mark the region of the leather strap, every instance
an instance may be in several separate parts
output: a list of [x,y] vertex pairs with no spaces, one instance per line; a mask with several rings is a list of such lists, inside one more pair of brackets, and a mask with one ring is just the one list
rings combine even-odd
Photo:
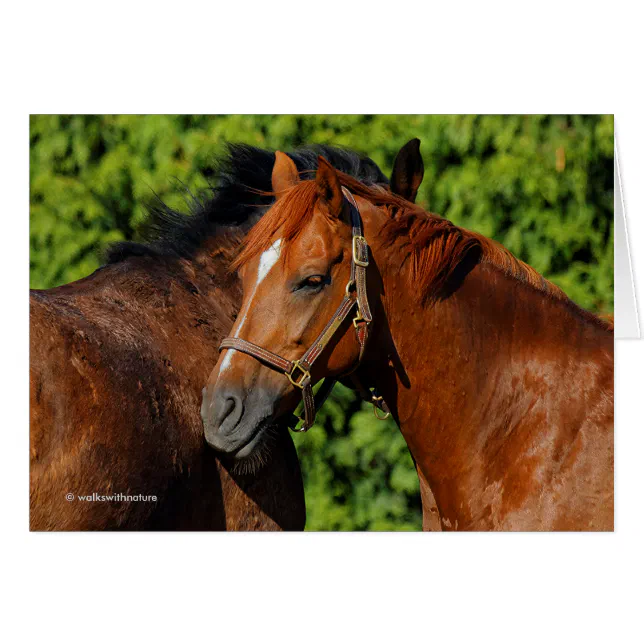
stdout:
[[220,352],[225,349],[234,349],[251,356],[270,367],[289,373],[293,370],[293,362],[257,345],[246,340],[233,337],[228,337],[223,340],[219,348]]
[[369,261],[369,247],[363,235],[362,222],[357,204],[354,197],[346,187],[342,187],[343,193],[349,204],[350,210],[350,217],[352,225],[352,256],[351,279],[356,286],[357,293],[357,297],[362,317],[367,323],[371,323],[372,317],[368,301],[366,283],[366,271]]
[[357,300],[346,295],[335,313],[311,346],[305,353],[300,360],[300,364],[309,372],[318,357],[322,353],[355,305]]
[[[379,420],[384,420],[391,415],[390,409],[382,397],[374,387],[372,390],[364,386],[356,375],[351,375],[350,379],[354,387],[358,392],[363,400],[370,403],[374,406],[374,414]],[[384,414],[380,416],[377,414],[376,409],[380,410]]]
[[[312,382],[310,371],[314,363],[335,335],[335,333],[345,320],[357,302],[356,298],[345,297],[333,316],[311,346],[299,360],[291,361],[249,341],[232,337],[224,338],[218,350],[231,349],[237,350],[258,360],[264,364],[276,370],[284,372],[294,386],[301,388],[304,404],[304,425],[301,431],[308,429],[314,422],[317,406],[312,390]],[[358,336],[365,338],[361,342],[361,356],[364,350],[364,344],[366,337],[358,332]],[[328,397],[330,389],[323,398]]]

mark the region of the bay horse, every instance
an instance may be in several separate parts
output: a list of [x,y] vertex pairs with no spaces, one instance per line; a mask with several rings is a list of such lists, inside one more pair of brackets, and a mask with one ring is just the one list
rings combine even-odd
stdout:
[[[211,199],[195,203],[190,217],[158,204],[153,208],[151,227],[155,238],[149,243],[120,242],[110,250],[107,265],[77,282],[47,290],[30,291],[30,526],[32,530],[243,530],[304,529],[305,509],[302,480],[294,445],[286,429],[271,429],[270,449],[256,455],[263,467],[252,475],[227,463],[206,446],[199,410],[201,389],[217,356],[217,347],[232,325],[241,299],[240,281],[229,273],[229,263],[244,235],[273,201],[263,193],[270,189],[274,153],[254,147],[233,145],[214,173],[218,184]],[[349,151],[323,146],[293,152],[292,156],[300,171],[316,169],[319,153],[364,181],[388,183],[373,161]],[[116,500],[80,500],[93,494]],[[144,500],[118,501],[125,496]]]
[[244,459],[261,446],[267,425],[291,413],[302,395],[305,405],[305,428],[316,411],[311,386],[322,378],[352,378],[380,410],[393,413],[422,477],[431,486],[445,530],[613,530],[613,325],[578,307],[560,290],[497,243],[428,212],[377,186],[367,186],[320,159],[315,179],[301,181],[291,159],[278,152],[271,182],[277,201],[250,233],[233,266],[239,270],[244,292],[241,312],[210,376],[202,405],[207,441],[224,452]]

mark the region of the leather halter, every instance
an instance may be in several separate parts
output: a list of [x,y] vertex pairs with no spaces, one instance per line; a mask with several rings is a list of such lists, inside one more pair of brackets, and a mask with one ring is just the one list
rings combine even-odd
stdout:
[[[360,349],[358,361],[350,373],[358,367],[363,356],[368,337],[368,330],[372,320],[372,315],[367,298],[366,279],[366,272],[369,262],[369,247],[363,235],[362,221],[354,196],[343,186],[343,193],[348,203],[352,228],[352,253],[351,276],[345,290],[345,296],[332,317],[311,346],[300,359],[292,361],[276,354],[249,341],[233,337],[224,338],[218,350],[233,349],[250,356],[272,369],[283,372],[293,386],[302,390],[304,409],[304,418],[292,416],[289,425],[293,431],[300,432],[306,431],[313,425],[317,410],[326,400],[337,380],[327,377],[314,398],[311,371],[314,363],[324,350],[353,309],[357,307],[356,316],[352,319]],[[381,397],[355,382],[360,394],[374,404],[374,412],[378,418],[383,419],[389,417],[389,410]],[[300,419],[304,424],[297,430],[295,426]],[[378,416],[376,408],[381,410],[385,415]]]

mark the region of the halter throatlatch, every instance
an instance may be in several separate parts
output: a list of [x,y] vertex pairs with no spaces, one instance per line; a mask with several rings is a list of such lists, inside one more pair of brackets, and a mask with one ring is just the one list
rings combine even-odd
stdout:
[[[353,324],[360,347],[358,362],[352,371],[357,367],[362,359],[367,342],[369,326],[373,320],[367,297],[366,278],[366,270],[369,264],[369,247],[363,234],[362,222],[358,207],[353,196],[346,188],[342,187],[343,194],[348,202],[352,229],[352,252],[351,275],[345,290],[345,296],[335,313],[311,346],[299,360],[291,361],[246,340],[232,337],[224,338],[218,350],[234,349],[252,357],[274,370],[283,372],[294,387],[301,389],[304,406],[304,418],[292,417],[290,426],[293,431],[300,432],[307,431],[314,423],[316,412],[326,400],[337,380],[327,377],[314,397],[311,370],[315,361],[324,350],[353,309],[357,307],[356,315],[353,319]],[[381,396],[368,392],[368,398],[374,405],[374,414],[378,408],[384,413],[383,419],[389,417],[389,411]],[[304,424],[298,429],[294,428],[300,419]],[[365,388],[359,387],[360,394],[365,396]]]

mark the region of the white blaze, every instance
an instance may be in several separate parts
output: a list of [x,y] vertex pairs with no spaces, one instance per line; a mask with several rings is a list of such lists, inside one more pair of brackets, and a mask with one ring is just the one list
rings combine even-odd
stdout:
[[[248,299],[243,313],[240,317],[233,334],[233,337],[237,338],[245,322],[247,314],[254,296],[259,286],[279,259],[282,239],[277,239],[270,248],[263,252],[260,258],[257,274],[257,278],[251,294]],[[220,366],[220,374],[229,367],[235,350],[227,348],[225,357]]]

